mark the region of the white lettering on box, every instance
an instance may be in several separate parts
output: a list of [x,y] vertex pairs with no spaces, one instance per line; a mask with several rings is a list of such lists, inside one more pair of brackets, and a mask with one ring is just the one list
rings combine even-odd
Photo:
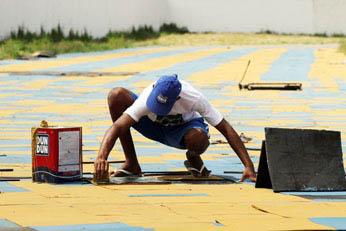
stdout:
[[36,155],[43,156],[48,156],[49,154],[49,136],[46,134],[37,134],[36,139]]

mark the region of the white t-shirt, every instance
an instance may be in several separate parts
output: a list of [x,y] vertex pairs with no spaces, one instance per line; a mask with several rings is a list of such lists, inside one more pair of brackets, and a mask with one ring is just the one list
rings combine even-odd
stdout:
[[165,126],[170,126],[182,124],[196,118],[204,117],[210,125],[215,126],[219,124],[223,118],[219,111],[212,106],[202,94],[188,83],[184,81],[180,80],[182,87],[181,91],[179,95],[180,98],[175,102],[170,112],[165,116],[158,116],[149,110],[146,104],[147,99],[151,92],[153,85],[151,85],[144,89],[138,98],[124,113],[128,114],[132,118],[137,122],[138,122],[140,118],[144,116],[148,116],[152,121],[157,122]]

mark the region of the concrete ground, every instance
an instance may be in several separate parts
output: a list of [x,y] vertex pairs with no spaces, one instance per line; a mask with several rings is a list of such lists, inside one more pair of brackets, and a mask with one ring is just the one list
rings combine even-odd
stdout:
[[[41,120],[47,120],[50,125],[83,126],[83,160],[94,160],[105,130],[111,125],[106,99],[109,90],[119,85],[138,93],[160,75],[175,73],[202,91],[214,106],[218,108],[238,132],[253,139],[245,146],[259,149],[264,136],[264,127],[310,128],[342,131],[342,149],[346,151],[346,56],[337,52],[336,46],[271,46],[253,47],[245,46],[157,47],[126,49],[104,52],[62,55],[56,58],[31,61],[0,61],[0,168],[13,168],[14,172],[0,172],[0,176],[31,176],[31,127],[38,126]],[[30,179],[13,182],[0,182],[0,230],[42,230],[230,230],[323,230],[346,229],[346,192],[322,193],[276,193],[268,189],[255,189],[252,183],[228,184],[224,185],[192,184],[97,186],[79,183],[59,185],[33,183]],[[144,171],[184,170],[183,163],[185,155],[183,151],[167,147],[146,139],[134,132],[134,138],[140,162]],[[225,171],[242,171],[242,164],[227,144],[211,145],[203,156],[206,165],[216,174],[221,174]],[[251,63],[244,82],[291,81],[303,83],[303,91],[239,91],[238,83],[250,58]],[[58,72],[112,72],[113,74],[101,76],[67,76],[49,75]],[[122,160],[123,156],[119,142],[109,156],[115,160]],[[224,138],[211,128],[211,142]],[[257,167],[259,151],[250,151],[251,157]],[[85,171],[92,171],[92,166],[85,166]],[[318,195],[331,196],[322,200]],[[239,173],[232,176],[239,178]]]

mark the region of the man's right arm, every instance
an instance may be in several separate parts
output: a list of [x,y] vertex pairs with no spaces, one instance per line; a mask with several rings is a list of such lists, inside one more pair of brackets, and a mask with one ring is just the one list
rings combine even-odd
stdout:
[[107,159],[109,154],[114,146],[115,143],[118,137],[120,136],[130,129],[131,126],[137,122],[131,118],[128,114],[124,113],[123,114],[123,115],[118,118],[113,124],[106,132],[103,138],[98,155],[96,159],[94,164],[96,176],[98,178],[103,178],[104,174],[108,174],[108,168]]

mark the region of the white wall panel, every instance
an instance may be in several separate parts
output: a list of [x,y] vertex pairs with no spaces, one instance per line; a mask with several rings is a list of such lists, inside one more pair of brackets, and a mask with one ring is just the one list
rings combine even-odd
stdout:
[[42,25],[47,31],[60,24],[67,33],[69,29],[81,31],[85,29],[95,37],[103,36],[110,30],[128,30],[133,26],[150,25],[157,29],[163,22],[173,22],[180,26],[186,26],[190,31],[201,32],[209,31],[218,32],[257,32],[267,30],[283,33],[341,33],[346,34],[346,0],[0,0],[0,37],[8,36],[12,30],[17,30],[18,26],[23,26],[31,31],[39,31]]

